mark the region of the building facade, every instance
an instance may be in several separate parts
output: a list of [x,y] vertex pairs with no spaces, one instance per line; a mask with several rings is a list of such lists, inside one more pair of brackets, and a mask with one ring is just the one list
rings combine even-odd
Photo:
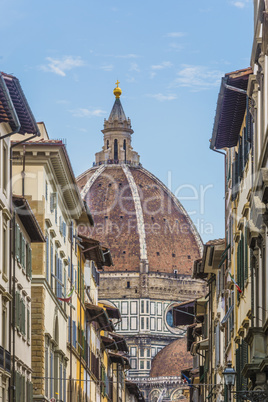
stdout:
[[[1,273],[0,280],[0,326],[1,330],[0,341],[0,397],[2,402],[16,398],[16,384],[23,384],[22,394],[26,399],[26,389],[28,389],[28,400],[31,401],[31,363],[29,359],[30,341],[25,338],[20,346],[20,351],[15,356],[15,348],[19,341],[16,331],[18,335],[16,313],[19,307],[16,303],[16,291],[23,289],[25,293],[22,297],[20,305],[22,313],[26,311],[22,304],[29,304],[30,291],[29,286],[30,277],[25,270],[22,277],[17,270],[17,262],[14,250],[15,229],[17,223],[24,234],[23,239],[27,238],[28,250],[32,240],[42,241],[42,236],[35,222],[33,214],[29,212],[29,219],[33,224],[33,234],[26,229],[27,223],[23,224],[16,214],[16,208],[12,202],[12,169],[11,165],[12,155],[12,148],[10,139],[16,134],[21,142],[25,133],[31,133],[32,137],[40,136],[40,134],[36,123],[18,80],[18,78],[0,72],[0,229],[0,269]],[[18,361],[20,361],[20,381],[18,381]],[[23,257],[26,263],[26,243],[23,243],[25,253]],[[31,258],[28,251],[27,262],[30,264]],[[11,253],[13,247],[13,255]],[[14,275],[14,271],[18,276]]]

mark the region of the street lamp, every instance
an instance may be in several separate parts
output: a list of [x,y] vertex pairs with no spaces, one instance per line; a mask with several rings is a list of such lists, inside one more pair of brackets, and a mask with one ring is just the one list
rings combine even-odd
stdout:
[[228,401],[232,402],[231,401],[231,387],[233,387],[235,383],[236,374],[237,374],[232,365],[231,361],[230,360],[227,364],[227,366],[223,372],[225,385],[228,387]]

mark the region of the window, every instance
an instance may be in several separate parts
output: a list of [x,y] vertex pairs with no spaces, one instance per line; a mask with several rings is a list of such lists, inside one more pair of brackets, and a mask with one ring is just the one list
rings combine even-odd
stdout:
[[128,328],[128,319],[127,317],[123,317],[122,320],[121,326],[122,330],[127,330]]
[[153,302],[151,302],[151,315],[154,315],[155,313],[155,303]]
[[45,199],[47,202],[48,198],[48,184],[46,180],[45,185]]
[[141,314],[144,314],[144,300],[141,300]]
[[147,317],[146,320],[146,329],[149,330],[149,317]]
[[3,241],[2,258],[2,262],[3,272],[6,276],[7,275],[8,269],[8,245],[7,232],[7,228],[5,227],[3,227]]
[[7,191],[8,179],[9,166],[8,165],[8,149],[6,145],[4,143],[3,145],[3,188],[6,192]]
[[130,350],[130,355],[134,357],[136,357],[136,351],[137,351],[136,347],[131,347]]
[[137,302],[135,301],[131,301],[130,304],[130,314],[137,314]]
[[127,281],[127,288],[130,288],[130,281]]
[[150,357],[150,349],[148,347],[147,352],[147,357]]
[[121,304],[121,308],[122,314],[128,314],[128,303],[127,301],[123,301]]
[[53,244],[51,240],[50,245],[50,273],[51,271],[50,282],[51,288],[53,288],[53,277],[52,275],[54,270],[53,267],[54,264],[53,251],[54,253],[53,248]]
[[144,317],[141,317],[141,329],[144,330]]
[[157,303],[157,315],[162,315],[162,303]]
[[130,362],[130,364],[132,369],[137,369],[137,359],[132,359],[131,357]]
[[142,359],[140,362],[140,369],[143,370],[144,370],[144,362]]
[[23,298],[21,298],[20,294],[17,290],[15,298],[16,312],[16,318],[15,323],[16,321],[16,326],[19,332],[20,332],[24,335],[26,335],[26,328],[25,324],[26,316],[25,317],[26,312],[25,303]]
[[50,356],[50,397],[52,398],[54,394],[53,391],[53,377],[54,375],[53,370],[54,366],[53,359],[54,361],[53,356],[53,351],[51,351]]
[[147,369],[148,371],[151,367],[151,363],[150,360],[147,360],[146,364],[147,362]]
[[49,280],[49,236],[47,233],[46,238],[46,278],[48,282]]
[[6,344],[6,333],[7,323],[6,321],[7,317],[6,310],[4,307],[2,310],[2,345],[5,349],[7,345]]
[[26,273],[29,278],[32,278],[32,251],[30,246],[27,242],[26,247]]
[[130,320],[130,329],[133,330],[137,330],[137,317],[131,317]]
[[31,332],[31,321],[30,310],[28,306],[27,311],[27,341],[30,342]]
[[162,320],[163,319],[159,318],[157,320],[157,330],[160,331],[162,330]]
[[147,300],[146,303],[146,313],[149,314],[149,300]]
[[151,354],[153,358],[156,354],[156,348],[154,347],[151,348]]
[[154,332],[155,328],[155,319],[156,318],[152,317],[150,318],[151,322],[150,325],[151,323],[151,330],[153,330]]
[[117,162],[118,158],[118,142],[116,138],[114,141],[114,160],[116,160]]
[[45,394],[48,398],[48,386],[49,388],[48,382],[48,378],[49,374],[48,370],[49,364],[49,352],[47,342],[46,340],[45,357]]
[[140,357],[144,357],[145,356],[144,349],[145,348],[141,348],[140,351]]

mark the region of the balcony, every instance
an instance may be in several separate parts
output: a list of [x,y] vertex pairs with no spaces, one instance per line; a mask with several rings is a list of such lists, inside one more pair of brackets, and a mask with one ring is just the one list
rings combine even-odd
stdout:
[[0,367],[8,372],[10,372],[11,368],[11,357],[10,352],[6,350],[2,347],[0,345]]

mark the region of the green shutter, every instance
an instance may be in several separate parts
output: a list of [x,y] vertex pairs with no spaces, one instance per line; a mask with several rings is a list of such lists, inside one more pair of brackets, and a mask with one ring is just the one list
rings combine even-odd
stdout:
[[18,291],[16,292],[15,301],[15,323],[16,327],[18,327],[19,329],[20,321],[20,295]]
[[15,232],[16,238],[16,247],[15,245],[16,249],[16,258],[17,258],[19,262],[20,260],[20,231],[19,226],[20,225],[16,224],[16,234]]
[[241,283],[242,289],[241,287],[242,291],[244,288],[245,274],[244,276],[245,266],[245,262],[244,253],[245,255],[244,246],[244,236],[242,232],[241,237]]
[[27,274],[30,279],[32,278],[32,251],[29,244],[28,243],[27,252]]
[[245,280],[249,279],[248,278],[248,249],[247,236],[248,234],[246,229],[246,231],[244,240],[245,242],[245,246],[244,244],[245,250]]
[[30,322],[30,311],[31,310],[27,309],[27,340],[30,341],[30,327],[31,329]]

